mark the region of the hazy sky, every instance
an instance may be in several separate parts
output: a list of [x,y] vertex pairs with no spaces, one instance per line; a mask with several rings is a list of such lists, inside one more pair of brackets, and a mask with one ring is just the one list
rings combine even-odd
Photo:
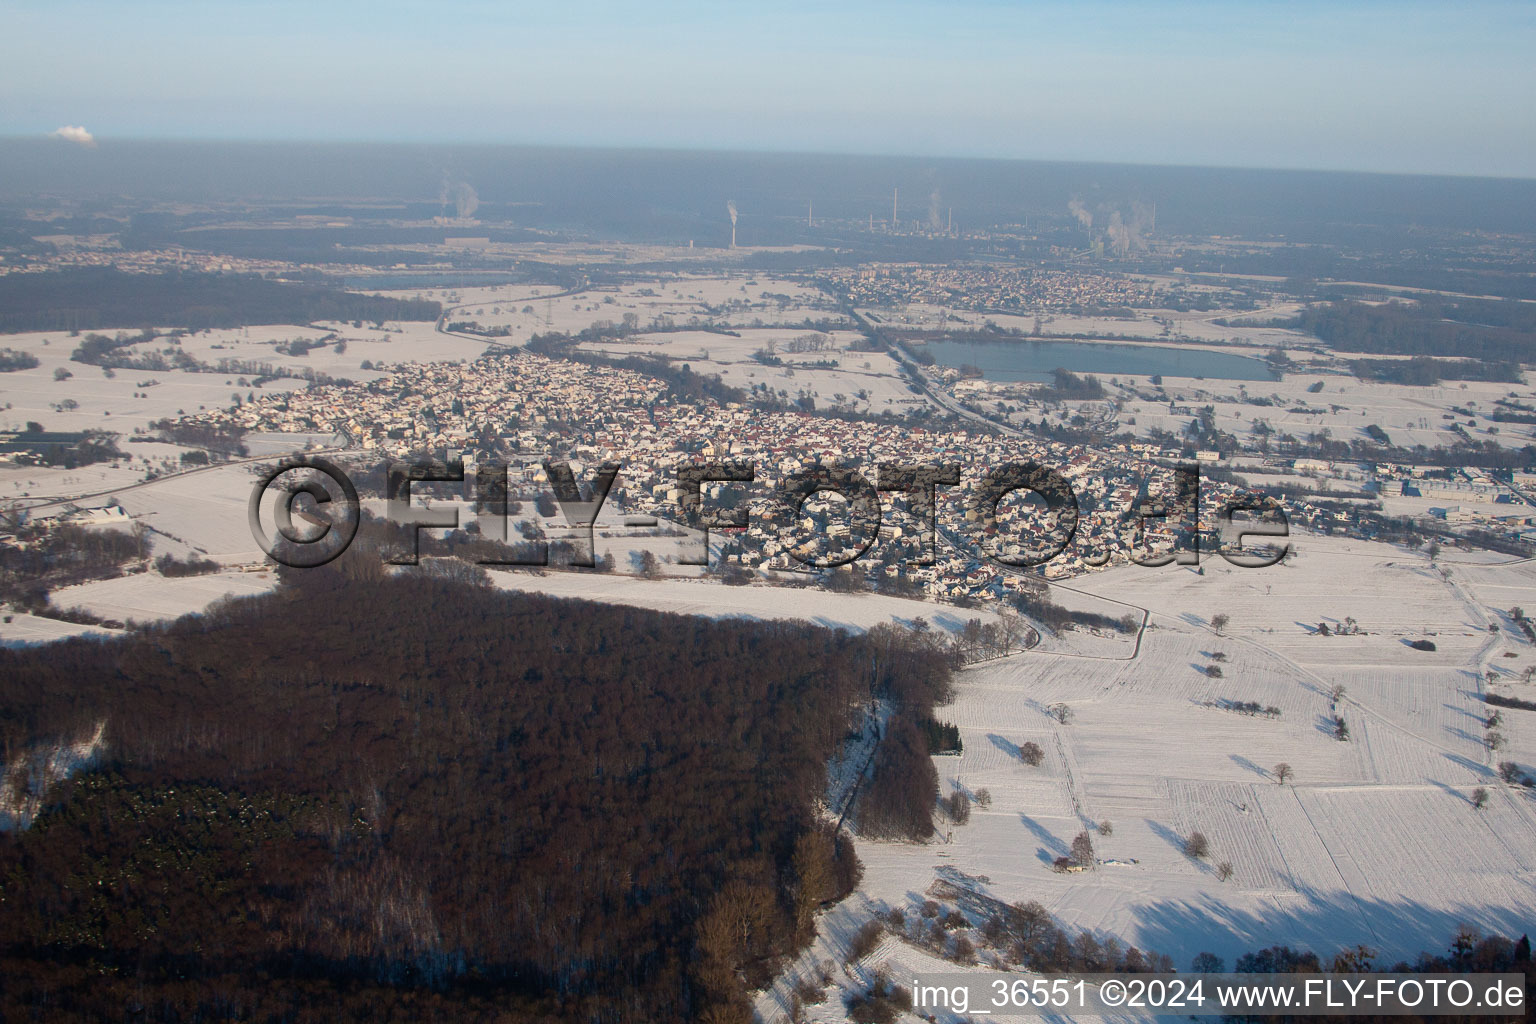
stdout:
[[0,0],[0,135],[38,135],[81,124],[98,137],[317,139],[594,144],[1031,158],[1536,176],[1536,5],[1528,3],[1093,3],[923,2],[775,3],[423,2],[392,0],[247,3],[236,0]]

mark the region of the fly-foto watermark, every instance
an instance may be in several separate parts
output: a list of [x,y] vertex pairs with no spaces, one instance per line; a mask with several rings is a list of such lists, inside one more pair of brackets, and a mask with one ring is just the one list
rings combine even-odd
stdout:
[[[962,487],[961,466],[877,463],[874,482],[855,467],[814,465],[783,476],[766,494],[749,492],[732,503],[705,496],[706,485],[725,485],[738,495],[759,482],[755,465],[746,461],[713,461],[679,466],[676,471],[676,522],[703,535],[697,554],[680,556],[680,565],[708,565],[709,531],[749,529],[754,509],[771,528],[779,549],[805,567],[828,570],[863,559],[881,536],[883,493],[902,500],[918,531],[918,566],[935,564],[940,533],[954,542],[971,544],[985,559],[1009,568],[1036,568],[1062,555],[1075,543],[1083,516],[1076,491],[1061,472],[1031,461],[1008,462],[965,480],[964,514],[951,522],[940,518],[939,488]],[[264,552],[282,565],[298,568],[318,567],[341,555],[355,539],[362,516],[359,494],[350,477],[332,462],[312,456],[294,456],[261,476],[248,502],[249,528]],[[1145,498],[1121,515],[1119,534],[1134,563],[1146,566],[1197,565],[1200,560],[1200,476],[1195,464],[1174,467],[1171,494]],[[1288,552],[1289,523],[1278,500],[1258,494],[1230,497],[1216,515],[1225,541],[1215,551],[1233,565],[1253,569],[1277,564]],[[459,530],[460,508],[425,509],[412,503],[413,483],[469,483],[463,461],[389,462],[384,497],[389,520],[408,530],[408,549],[389,558],[392,564],[416,564],[421,530]],[[569,462],[545,460],[540,465],[566,523],[584,543],[575,543],[572,565],[594,566],[593,532],[597,517],[620,475],[620,463],[601,464],[583,489]],[[472,483],[481,537],[506,542],[511,516],[510,465],[488,460],[475,465]],[[808,504],[819,494],[837,494],[846,504],[846,522],[823,530],[824,520],[803,515]],[[532,560],[481,559],[481,564],[548,565],[548,546]],[[1153,552],[1148,523],[1155,521],[1169,546]],[[1014,494],[1024,497],[1028,515],[1017,505],[1007,514],[1002,507]],[[1100,551],[1084,554],[1087,564],[1104,564],[1109,556]],[[269,493],[273,531],[262,523]],[[1248,538],[1262,538],[1263,550],[1247,550]],[[293,519],[302,510],[305,528]]]

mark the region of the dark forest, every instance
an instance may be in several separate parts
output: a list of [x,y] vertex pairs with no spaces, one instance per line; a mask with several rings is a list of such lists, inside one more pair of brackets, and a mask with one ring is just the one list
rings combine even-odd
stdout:
[[816,908],[850,890],[860,874],[851,843],[817,819],[827,762],[876,695],[921,714],[948,685],[948,657],[886,631],[869,638],[793,624],[708,620],[494,591],[410,574],[358,580],[342,566],[289,574],[279,591],[108,642],[76,639],[41,650],[0,650],[0,732],[7,764],[36,769],[55,744],[87,737],[104,721],[105,752],[67,781],[52,785],[32,826],[0,835],[0,1019],[279,1020],[738,1021],[750,1019],[744,994],[808,937]]
[[0,332],[84,330],[130,325],[135,327],[174,326],[197,330],[263,324],[306,324],[318,320],[427,321],[436,319],[442,309],[438,303],[366,295],[313,285],[282,282],[252,274],[194,273],[135,274],[104,268],[76,268],[37,274],[0,276]]

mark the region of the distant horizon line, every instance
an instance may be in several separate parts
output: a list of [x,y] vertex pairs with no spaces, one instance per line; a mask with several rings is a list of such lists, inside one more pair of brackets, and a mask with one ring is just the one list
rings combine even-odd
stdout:
[[1078,157],[1018,156],[792,148],[713,147],[689,144],[643,144],[591,142],[561,142],[355,138],[153,135],[95,135],[89,146],[58,137],[51,133],[0,133],[0,144],[29,143],[90,152],[116,143],[213,146],[281,146],[492,149],[718,155],[742,157],[835,158],[1045,165],[1264,173],[1372,176],[1377,177],[1536,182],[1536,174],[1484,174],[1444,171],[1362,169],[1355,167],[1334,167],[1183,163]]

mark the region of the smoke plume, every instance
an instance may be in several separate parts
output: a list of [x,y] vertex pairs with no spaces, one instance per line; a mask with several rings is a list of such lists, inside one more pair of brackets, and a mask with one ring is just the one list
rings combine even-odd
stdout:
[[466,183],[461,182],[453,187],[452,196],[455,205],[458,219],[467,219],[473,216],[479,205],[478,195],[473,187]]
[[[1119,257],[1148,248],[1146,237],[1152,227],[1152,206],[1136,200],[1100,203],[1091,211],[1075,196],[1068,204],[1069,211],[1097,242],[1102,241],[1106,249]],[[1102,225],[1098,231],[1094,231],[1094,224]]]
[[1068,202],[1068,209],[1085,229],[1091,230],[1093,223],[1093,215],[1078,198],[1074,197]]

